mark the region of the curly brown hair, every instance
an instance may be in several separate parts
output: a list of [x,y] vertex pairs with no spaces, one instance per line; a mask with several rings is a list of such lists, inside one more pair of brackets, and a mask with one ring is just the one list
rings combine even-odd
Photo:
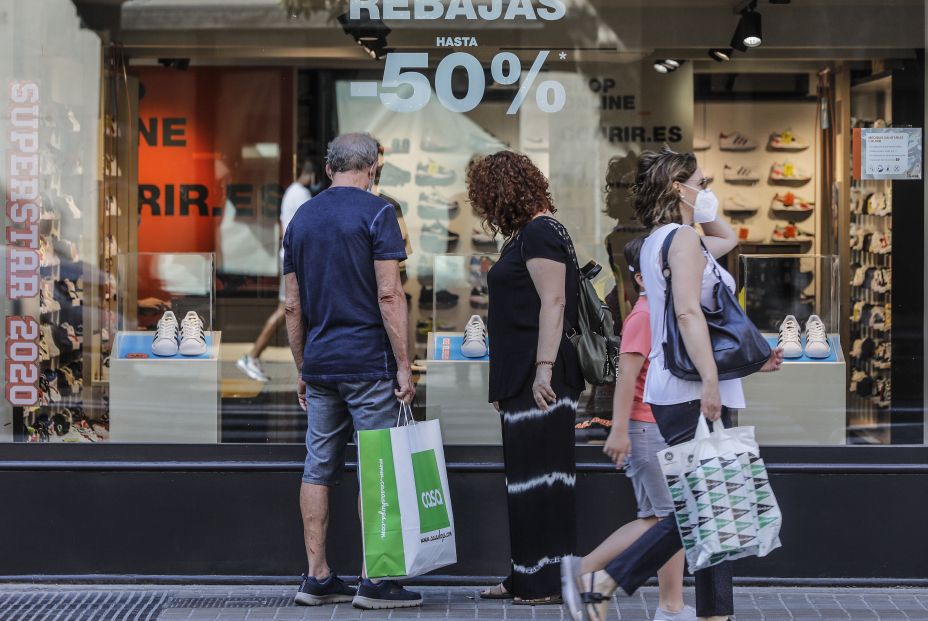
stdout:
[[689,179],[697,169],[697,160],[693,153],[677,153],[665,145],[660,151],[645,151],[640,155],[636,181],[633,191],[635,195],[634,207],[639,219],[644,226],[651,227],[681,221],[681,216],[679,208],[680,194],[674,187],[674,182],[682,183]]
[[481,158],[472,164],[467,172],[468,196],[475,211],[484,221],[484,227],[492,234],[502,233],[507,238],[516,233],[537,214],[546,210],[556,213],[550,192],[548,180],[527,156],[510,151],[502,151]]

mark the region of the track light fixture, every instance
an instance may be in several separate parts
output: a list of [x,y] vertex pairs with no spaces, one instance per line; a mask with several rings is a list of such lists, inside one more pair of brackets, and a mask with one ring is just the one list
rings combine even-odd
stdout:
[[380,19],[372,20],[369,13],[360,20],[350,20],[347,12],[336,17],[345,33],[351,36],[360,47],[373,59],[382,60],[392,49],[387,46],[387,35],[392,31]]
[[708,56],[712,59],[718,62],[726,62],[730,60],[733,52],[732,48],[713,48],[708,51]]
[[750,9],[741,16],[742,38],[744,45],[750,48],[759,47],[762,43],[762,20],[759,12]]
[[670,73],[678,69],[683,62],[686,61],[671,59],[656,59],[653,64],[654,70],[662,74]]

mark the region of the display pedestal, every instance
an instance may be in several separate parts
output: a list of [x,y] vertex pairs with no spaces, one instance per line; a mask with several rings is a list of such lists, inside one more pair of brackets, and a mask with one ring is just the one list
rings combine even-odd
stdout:
[[150,344],[154,332],[117,332],[110,362],[110,438],[112,442],[139,443],[217,443],[219,439],[219,348],[222,332],[207,332],[207,353],[199,357],[158,357],[142,350],[141,343]]
[[[760,446],[793,445],[844,445],[846,441],[846,364],[837,335],[828,335],[834,355],[827,362],[811,361],[804,358],[799,361],[784,360],[780,371],[771,373],[756,373],[742,380],[747,408],[739,413],[738,426],[754,426]],[[775,341],[776,335],[764,334]]]
[[436,341],[446,337],[461,339],[463,333],[429,333],[426,381],[426,415],[429,420],[440,420],[445,444],[486,445],[501,445],[502,439],[499,415],[487,400],[489,388],[489,360],[436,360]]

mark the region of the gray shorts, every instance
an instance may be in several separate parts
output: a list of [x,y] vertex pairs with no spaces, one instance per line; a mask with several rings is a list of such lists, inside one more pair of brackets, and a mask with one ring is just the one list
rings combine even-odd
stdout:
[[632,482],[638,507],[638,518],[655,517],[662,518],[673,514],[673,503],[659,463],[655,454],[667,447],[656,423],[631,420],[629,424],[629,433],[631,448],[625,472]]
[[345,458],[346,447],[354,431],[393,428],[397,422],[399,404],[394,392],[394,380],[383,380],[339,382],[307,383],[307,415],[308,423],[306,437],[307,452],[302,479],[305,483],[330,486],[338,484]]

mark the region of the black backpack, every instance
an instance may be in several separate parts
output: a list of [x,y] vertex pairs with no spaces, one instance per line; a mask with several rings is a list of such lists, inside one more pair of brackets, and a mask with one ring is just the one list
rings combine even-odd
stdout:
[[579,270],[578,326],[569,330],[567,335],[577,352],[579,363],[585,380],[592,385],[597,386],[614,384],[617,376],[617,366],[620,340],[614,331],[614,319],[611,311],[597,293],[592,282],[602,269],[596,262],[592,261]]

